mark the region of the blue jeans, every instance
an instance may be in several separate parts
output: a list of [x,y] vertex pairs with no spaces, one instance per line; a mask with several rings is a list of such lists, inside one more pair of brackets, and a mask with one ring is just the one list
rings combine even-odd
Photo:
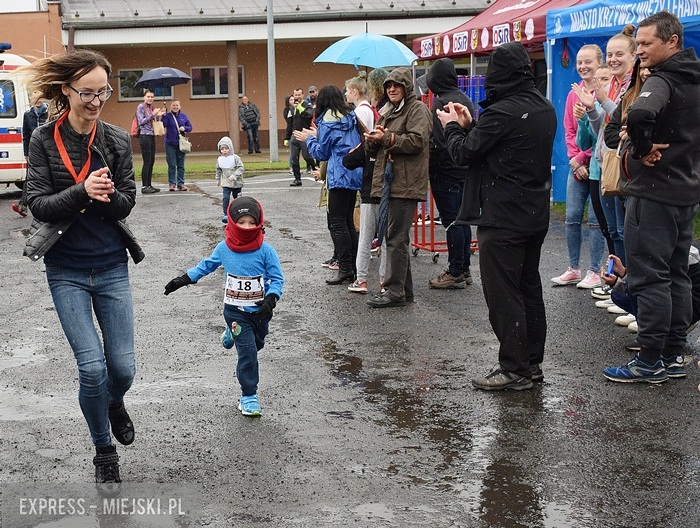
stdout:
[[452,225],[456,219],[461,205],[464,186],[464,182],[451,182],[431,179],[430,185],[434,200],[440,216],[441,222],[446,230],[446,238],[448,253],[448,261],[449,273],[454,276],[460,275],[464,272],[469,270],[471,254],[471,227],[467,225]]
[[[580,264],[580,256],[583,234],[582,225],[584,213],[584,209],[590,193],[590,184],[588,180],[576,180],[570,171],[567,182],[565,230],[569,260],[569,267],[578,268]],[[605,240],[600,230],[597,219],[592,207],[589,202],[588,218],[589,232],[590,270],[599,274],[605,245]]]
[[248,153],[260,152],[259,137],[259,130],[258,126],[250,126],[246,128],[246,132],[248,141]]
[[623,236],[624,230],[624,210],[623,199],[617,196],[602,196],[601,201],[608,227],[609,235],[613,242],[615,250],[615,255],[619,257],[624,265],[626,262]]
[[269,330],[269,320],[261,322],[257,321],[251,313],[244,312],[229,306],[224,306],[224,316],[227,327],[231,328],[231,322],[236,321],[241,328],[240,334],[234,337],[234,342],[238,356],[236,370],[236,375],[240,385],[243,397],[257,394],[259,378],[258,351],[264,347],[264,340]]
[[[101,447],[111,445],[110,426],[108,418],[108,408],[110,404],[119,404],[131,386],[135,373],[134,344],[134,323],[131,293],[127,263],[100,269],[76,269],[46,266],[46,275],[56,311],[67,339],[73,351],[77,363],[79,376],[79,403],[89,428],[94,446]],[[93,321],[93,311],[101,330],[102,340]]]
[[223,214],[225,219],[227,216],[229,204],[231,200],[232,195],[235,200],[241,192],[241,188],[222,187],[222,198]]
[[168,179],[169,185],[183,186],[185,182],[185,154],[179,150],[179,146],[165,143],[166,160],[168,167]]

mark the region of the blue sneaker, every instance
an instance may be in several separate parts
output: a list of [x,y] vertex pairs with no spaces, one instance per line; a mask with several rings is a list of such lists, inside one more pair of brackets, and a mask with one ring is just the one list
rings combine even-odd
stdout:
[[662,356],[661,360],[669,378],[683,378],[687,376],[687,373],[685,368],[684,359],[683,355],[678,355],[674,356]]
[[259,404],[257,395],[245,396],[242,395],[239,401],[239,409],[244,416],[261,416],[261,410]]
[[230,328],[228,328],[222,333],[221,337],[221,341],[222,345],[225,349],[231,349],[234,345],[234,338],[233,336]]
[[657,360],[657,362],[651,365],[643,361],[636,355],[626,366],[616,367],[609,367],[603,370],[603,374],[607,379],[617,382],[636,382],[661,383],[668,380],[669,376],[661,360]]

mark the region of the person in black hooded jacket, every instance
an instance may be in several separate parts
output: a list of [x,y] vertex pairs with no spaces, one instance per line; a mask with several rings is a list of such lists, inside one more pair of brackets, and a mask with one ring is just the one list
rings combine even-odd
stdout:
[[452,59],[440,58],[432,65],[426,76],[427,86],[436,97],[432,104],[433,128],[430,144],[429,174],[431,191],[440,216],[441,222],[445,228],[448,253],[448,267],[443,273],[429,281],[429,287],[439,289],[462,289],[473,282],[470,270],[471,244],[471,227],[467,224],[452,224],[456,219],[461,203],[467,171],[467,167],[456,164],[447,151],[444,131],[437,116],[437,111],[442,110],[447,103],[452,102],[466,106],[472,117],[476,114],[474,105],[470,98],[459,89],[456,71]]
[[474,127],[468,108],[451,102],[437,114],[443,125],[449,154],[458,165],[470,165],[463,200],[457,221],[477,225],[481,278],[492,327],[500,343],[498,366],[485,376],[472,380],[473,387],[485,390],[528,389],[544,378],[540,366],[543,358],[547,327],[539,267],[541,248],[548,230],[551,181],[551,157],[557,122],[554,106],[536,89],[529,57],[521,42],[511,42],[495,48],[489,60],[485,81],[486,100],[479,103],[484,109]]

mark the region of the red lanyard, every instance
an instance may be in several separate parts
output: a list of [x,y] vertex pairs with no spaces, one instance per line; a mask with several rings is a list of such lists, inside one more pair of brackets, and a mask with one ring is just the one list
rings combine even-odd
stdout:
[[91,150],[90,148],[93,142],[96,131],[96,122],[93,127],[88,143],[88,155],[86,163],[82,168],[79,174],[77,174],[67,152],[59,130],[60,125],[68,116],[69,110],[67,110],[56,122],[54,130],[54,140],[57,146],[61,158],[64,165],[72,176],[76,183],[80,183],[85,180],[91,164]]

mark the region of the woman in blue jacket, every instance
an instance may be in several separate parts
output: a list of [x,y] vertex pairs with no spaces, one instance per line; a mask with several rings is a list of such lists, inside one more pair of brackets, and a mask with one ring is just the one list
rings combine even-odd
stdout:
[[162,119],[165,129],[165,148],[168,171],[169,191],[187,191],[185,184],[185,153],[179,150],[179,136],[192,132],[192,126],[188,117],[185,113],[181,111],[181,106],[178,99],[172,99],[170,106],[170,112],[165,115]]
[[347,104],[340,89],[333,85],[326,85],[317,93],[315,130],[294,131],[295,139],[306,142],[310,155],[317,160],[328,161],[326,180],[328,195],[329,229],[339,263],[339,269],[336,277],[326,280],[327,284],[336,285],[348,281],[353,282],[355,278],[355,259],[357,250],[358,238],[353,219],[357,191],[361,189],[362,181],[362,168],[350,170],[343,166],[342,159],[350,150],[358,145],[361,141],[356,122],[356,118]]

